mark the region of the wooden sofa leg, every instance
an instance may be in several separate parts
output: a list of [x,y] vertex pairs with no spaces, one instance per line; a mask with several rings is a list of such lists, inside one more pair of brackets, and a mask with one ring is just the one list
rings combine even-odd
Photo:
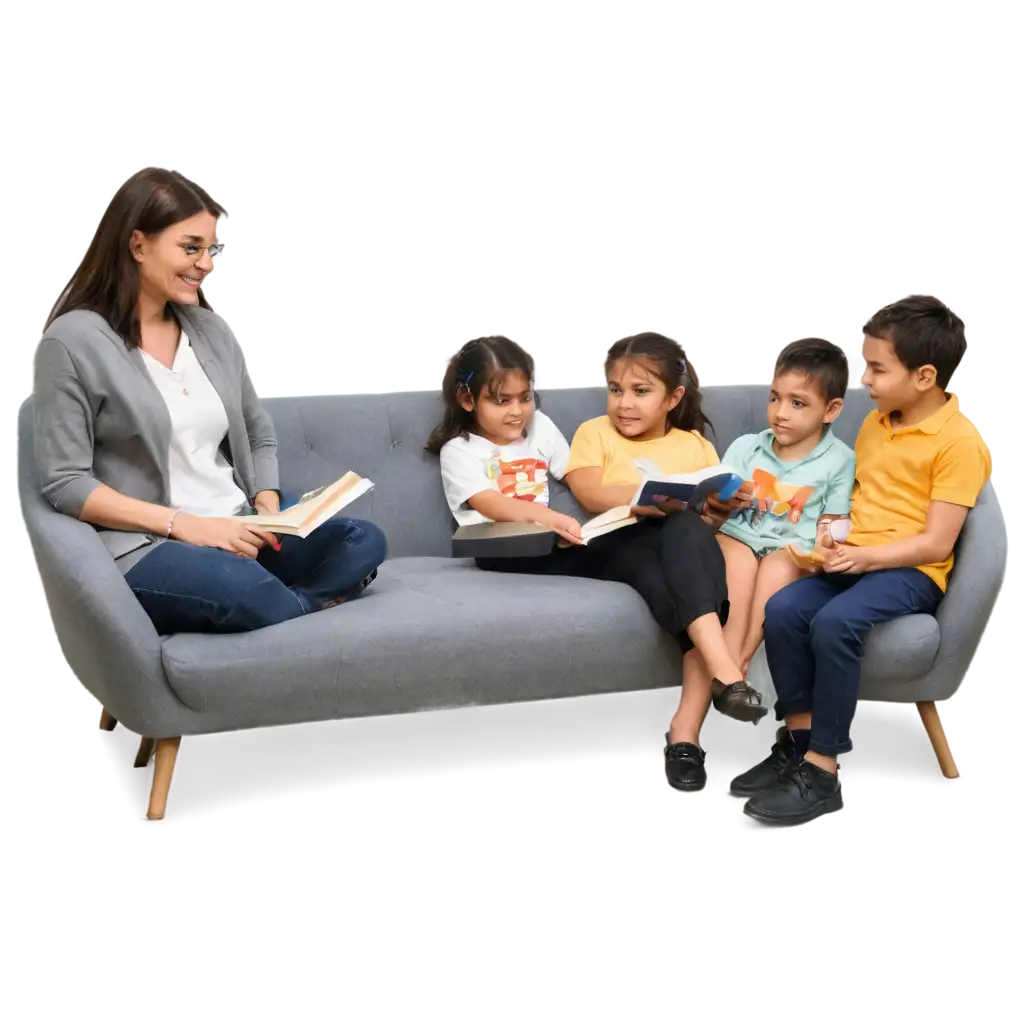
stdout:
[[935,703],[931,701],[918,701],[917,708],[936,755],[943,774],[946,778],[958,778],[959,774],[950,750],[939,716]]
[[158,820],[164,817],[170,783],[181,738],[176,737],[156,740],[156,762],[147,818],[151,820]]
[[101,715],[100,724],[100,729],[104,731],[111,731],[117,726],[117,719],[104,708]]
[[142,736],[138,752],[134,763],[134,767],[139,768],[143,768],[147,767],[152,757],[156,741],[150,737]]

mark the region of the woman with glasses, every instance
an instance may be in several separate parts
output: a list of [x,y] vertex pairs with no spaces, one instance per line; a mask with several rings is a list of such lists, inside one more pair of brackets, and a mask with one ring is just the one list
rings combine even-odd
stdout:
[[211,310],[201,288],[223,246],[217,239],[217,223],[226,211],[201,188],[177,172],[149,167],[132,176],[115,194],[82,261],[50,313],[36,354],[34,391],[35,449],[42,491],[56,509],[93,525],[159,632],[239,632],[280,622],[355,597],[373,578],[386,553],[386,539],[373,523],[338,516],[304,539],[274,537],[236,517],[251,511],[276,512],[280,507],[275,431],[249,379],[242,351],[225,321]]

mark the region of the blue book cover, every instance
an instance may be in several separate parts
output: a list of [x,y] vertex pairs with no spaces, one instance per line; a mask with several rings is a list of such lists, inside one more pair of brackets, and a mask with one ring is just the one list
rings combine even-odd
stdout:
[[685,503],[689,509],[700,512],[708,496],[717,496],[718,500],[725,502],[732,498],[743,485],[743,477],[726,466],[714,466],[691,474],[665,475],[659,478],[646,477],[633,499],[632,505],[657,505],[657,498],[670,498]]

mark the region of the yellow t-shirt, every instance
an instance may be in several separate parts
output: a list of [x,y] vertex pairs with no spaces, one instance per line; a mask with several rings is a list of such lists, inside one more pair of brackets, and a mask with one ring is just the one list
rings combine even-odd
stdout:
[[661,472],[668,474],[689,473],[720,463],[719,458],[713,446],[699,433],[672,428],[662,437],[646,441],[635,441],[621,435],[606,415],[582,423],[572,441],[566,475],[580,468],[598,467],[602,470],[601,483],[607,485],[641,484],[643,474],[634,461],[643,458],[656,465]]
[[[852,498],[850,544],[876,547],[923,533],[930,502],[942,501],[972,508],[991,473],[991,455],[974,424],[959,411],[957,396],[950,394],[945,405],[925,420],[907,427],[892,426],[887,416],[874,412],[867,415],[856,441],[856,479]],[[953,561],[952,553],[945,561],[918,567],[944,591]]]

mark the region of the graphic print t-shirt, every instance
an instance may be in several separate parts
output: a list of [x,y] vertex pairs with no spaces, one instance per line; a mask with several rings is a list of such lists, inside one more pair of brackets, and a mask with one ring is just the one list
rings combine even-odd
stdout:
[[504,445],[497,445],[476,434],[470,434],[465,438],[455,438],[445,444],[440,453],[442,480],[446,498],[452,514],[460,526],[488,522],[487,518],[467,505],[468,499],[483,491],[493,490],[515,499],[549,505],[548,475],[560,480],[564,474],[569,455],[569,446],[555,424],[542,412],[536,411],[525,439]]

